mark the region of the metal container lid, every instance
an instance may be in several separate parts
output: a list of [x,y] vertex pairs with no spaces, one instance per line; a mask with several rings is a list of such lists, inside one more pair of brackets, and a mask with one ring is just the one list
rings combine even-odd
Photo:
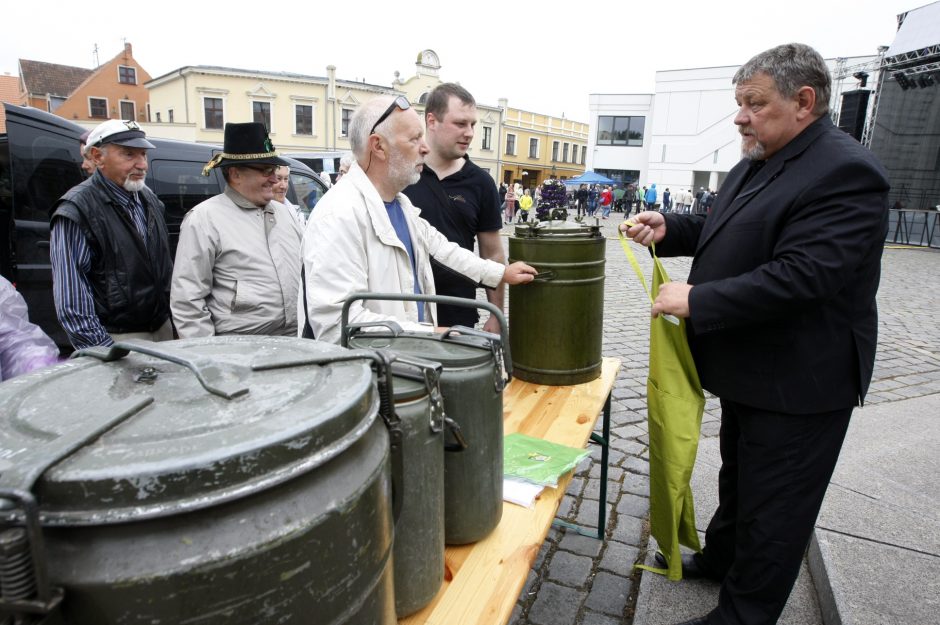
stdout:
[[[355,352],[322,342],[284,337],[243,336],[155,343],[131,341],[117,345],[150,350],[151,354],[134,352],[109,362],[88,356],[0,384],[0,488],[32,489],[39,502],[42,522],[47,525],[82,525],[118,522],[174,514],[234,500],[273,486],[319,466],[348,448],[366,432],[376,418],[378,401],[368,352]],[[109,350],[95,347],[100,358]]]
[[556,220],[530,223],[516,224],[514,231],[514,236],[520,238],[562,238],[585,237],[601,237],[601,226],[585,222]]
[[400,353],[439,363],[448,368],[467,367],[479,365],[493,360],[494,355],[490,340],[478,336],[459,334],[458,328],[445,334],[426,333],[402,331],[393,332],[377,331],[362,332],[355,335],[349,340],[350,347],[356,347],[374,349],[386,349],[394,353]]

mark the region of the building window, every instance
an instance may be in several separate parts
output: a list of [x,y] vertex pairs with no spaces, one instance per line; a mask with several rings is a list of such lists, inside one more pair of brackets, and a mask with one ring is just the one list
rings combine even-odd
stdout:
[[559,141],[553,141],[552,148],[552,161],[558,162],[559,148]]
[[529,158],[538,158],[538,138],[530,138],[529,145]]
[[295,104],[295,134],[300,135],[313,135],[313,105],[307,105]]
[[252,101],[252,109],[253,121],[263,123],[267,131],[270,132],[271,128],[271,104],[267,102]]
[[482,150],[492,150],[492,127],[483,126]]
[[343,108],[341,111],[341,136],[348,136],[349,131],[349,127],[353,114],[353,109]]
[[516,134],[507,134],[506,145],[506,155],[516,155]]
[[582,165],[586,164],[586,158],[587,146],[582,146],[581,149],[581,163]]
[[645,117],[631,117],[598,116],[597,145],[613,145],[642,146],[644,137]]
[[118,66],[119,74],[119,83],[135,85],[137,84],[136,75],[136,70],[134,67],[124,66]]
[[167,116],[168,114],[168,122],[170,123],[174,123],[174,109],[168,109]]
[[568,162],[569,144],[570,143],[565,142],[564,144],[563,142],[562,158],[562,162]]
[[572,144],[571,147],[572,153],[571,151],[572,157],[572,163],[577,164],[578,164],[578,147],[576,144]]
[[206,129],[224,129],[223,101],[222,98],[206,97],[202,100],[204,101],[205,125]]
[[120,108],[120,118],[123,120],[136,121],[135,104],[133,101],[125,101],[123,100],[119,102]]
[[156,114],[156,121],[157,123],[161,123],[162,122],[161,117],[161,113],[158,111]]
[[95,118],[101,118],[105,119],[108,118],[108,106],[107,99],[103,98],[89,98],[90,117]]

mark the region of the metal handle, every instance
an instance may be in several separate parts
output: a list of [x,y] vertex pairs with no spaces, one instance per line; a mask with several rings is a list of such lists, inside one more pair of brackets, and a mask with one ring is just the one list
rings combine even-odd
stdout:
[[399,337],[404,331],[397,322],[390,320],[380,320],[382,321],[366,322],[349,324],[348,326],[344,324],[344,331],[342,332],[341,341],[343,347],[348,347],[348,340],[357,334],[362,330],[369,328],[378,328],[383,327],[387,329],[391,332],[393,337]]
[[220,364],[210,358],[202,357],[193,358],[186,352],[165,346],[158,348],[154,342],[134,339],[116,343],[109,347],[90,347],[75,352],[71,358],[87,356],[96,358],[105,362],[117,361],[126,356],[132,351],[151,356],[186,367],[193,372],[200,384],[209,392],[227,399],[233,399],[249,392],[249,387],[224,379],[224,372]]
[[541,271],[534,277],[533,281],[540,282],[547,282],[555,279],[557,275],[555,271],[551,270],[546,271]]
[[387,293],[376,293],[363,292],[350,295],[343,304],[341,320],[341,340],[343,347],[348,345],[348,336],[347,329],[349,308],[354,301],[363,300],[428,302],[438,304],[452,305],[467,308],[480,308],[486,310],[496,317],[500,327],[500,337],[502,345],[503,359],[503,366],[507,383],[512,377],[512,368],[508,335],[508,327],[502,311],[492,304],[488,302],[448,296],[417,294]]

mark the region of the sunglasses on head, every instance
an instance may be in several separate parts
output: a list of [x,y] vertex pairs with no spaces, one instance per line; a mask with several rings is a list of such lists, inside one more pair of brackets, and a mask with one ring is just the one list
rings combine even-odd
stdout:
[[378,119],[371,129],[369,135],[374,134],[377,127],[391,115],[394,111],[397,108],[404,111],[410,109],[410,103],[405,96],[397,96],[395,99]]

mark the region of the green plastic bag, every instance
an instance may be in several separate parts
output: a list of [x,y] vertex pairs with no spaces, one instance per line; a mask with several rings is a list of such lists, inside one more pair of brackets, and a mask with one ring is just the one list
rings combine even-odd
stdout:
[[[705,399],[686,336],[684,321],[667,314],[651,319],[650,334],[649,369],[647,384],[650,457],[650,521],[651,533],[669,564],[668,570],[639,565],[645,569],[665,575],[671,580],[682,579],[680,544],[699,552],[701,548],[696,530],[693,498],[690,482],[696,456]],[[661,285],[670,280],[653,248],[653,268],[652,290],[648,288],[641,269],[626,240],[621,236],[621,242],[652,303]]]
[[558,444],[514,432],[504,437],[504,476],[521,479],[535,484],[556,487],[560,477],[572,469],[588,455],[588,451]]

